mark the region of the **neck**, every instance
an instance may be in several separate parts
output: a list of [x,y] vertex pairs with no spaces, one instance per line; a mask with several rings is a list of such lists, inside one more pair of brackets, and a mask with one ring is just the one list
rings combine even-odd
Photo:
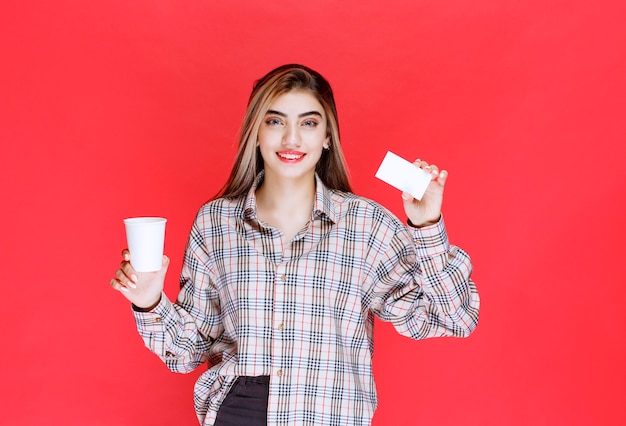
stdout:
[[279,209],[284,211],[297,210],[305,208],[310,211],[313,205],[315,196],[315,181],[314,177],[300,179],[296,180],[274,179],[270,176],[266,175],[261,186],[257,189],[256,194],[257,207],[266,210],[272,210]]

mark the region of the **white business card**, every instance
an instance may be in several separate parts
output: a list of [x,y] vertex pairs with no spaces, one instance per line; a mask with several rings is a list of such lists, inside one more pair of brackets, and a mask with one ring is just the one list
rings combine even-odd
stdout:
[[421,200],[432,178],[431,174],[397,155],[389,151],[384,158],[375,176],[385,182],[402,191],[410,193],[415,199]]

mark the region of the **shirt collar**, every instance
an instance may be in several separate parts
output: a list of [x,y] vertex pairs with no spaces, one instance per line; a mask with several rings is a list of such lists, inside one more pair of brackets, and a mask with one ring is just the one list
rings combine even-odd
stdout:
[[[335,211],[332,201],[333,194],[332,190],[325,186],[317,174],[315,176],[316,188],[316,192],[312,214],[312,218],[318,218],[325,217],[334,223],[336,222]],[[262,182],[264,177],[264,171],[261,171],[257,176],[249,192],[245,199],[243,209],[243,218],[246,220],[258,219],[257,215],[256,200],[255,194],[256,190]]]
[[316,183],[316,196],[313,208],[313,218],[325,217],[334,223],[336,222],[335,209],[332,201],[333,197],[333,191],[324,185],[324,184],[317,174],[315,175]]

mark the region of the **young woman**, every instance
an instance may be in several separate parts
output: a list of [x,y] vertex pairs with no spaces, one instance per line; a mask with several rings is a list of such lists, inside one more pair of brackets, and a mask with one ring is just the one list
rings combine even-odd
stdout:
[[374,316],[392,323],[400,334],[416,339],[440,336],[468,337],[478,323],[479,297],[470,276],[472,267],[466,252],[449,244],[440,209],[448,173],[418,159],[414,163],[434,176],[421,202],[402,194],[408,222],[404,224],[382,206],[351,192],[339,138],[338,119],[331,87],[319,73],[300,65],[286,65],[273,70],[254,85],[242,127],[238,154],[231,174],[219,195],[200,209],[193,224],[185,254],[178,298],[173,303],[162,293],[169,260],[165,255],[161,272],[137,273],[131,268],[129,251],[124,249],[122,264],[111,284],[131,301],[138,329],[148,348],[161,358],[173,372],[188,372],[207,362],[209,369],[200,376],[195,387],[194,402],[201,425],[370,425],[377,403],[372,367]]

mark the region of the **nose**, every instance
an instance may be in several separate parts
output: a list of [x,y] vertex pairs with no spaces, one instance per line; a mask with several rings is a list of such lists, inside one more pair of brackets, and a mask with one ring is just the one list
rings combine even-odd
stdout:
[[298,131],[298,128],[296,124],[290,124],[285,127],[285,132],[283,136],[283,145],[290,146],[299,146],[301,142],[300,135]]

